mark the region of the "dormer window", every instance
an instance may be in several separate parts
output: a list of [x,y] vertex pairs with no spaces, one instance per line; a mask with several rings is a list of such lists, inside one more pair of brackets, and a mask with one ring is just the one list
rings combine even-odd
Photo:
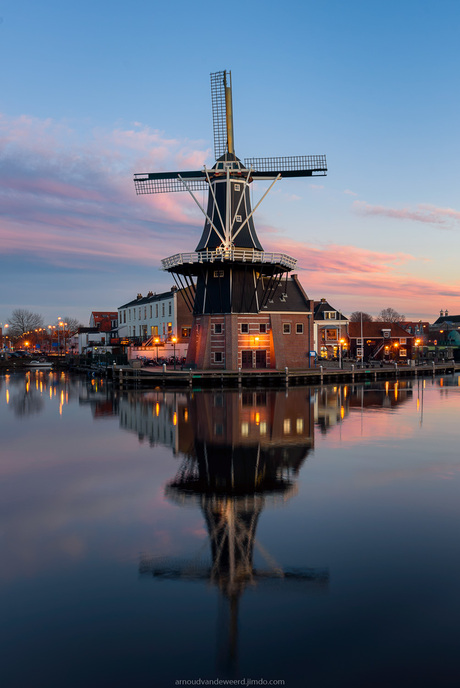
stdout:
[[234,190],[236,191],[240,191],[240,184],[235,184],[234,186]]
[[236,215],[235,220],[237,221],[235,222],[241,223],[242,219],[241,215]]
[[336,319],[336,311],[325,311],[324,314],[324,318],[327,319]]

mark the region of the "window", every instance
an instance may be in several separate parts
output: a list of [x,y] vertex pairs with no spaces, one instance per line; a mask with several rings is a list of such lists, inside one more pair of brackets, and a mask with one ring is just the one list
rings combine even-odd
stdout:
[[136,334],[136,326],[133,326],[133,336],[137,335]]
[[147,319],[147,306],[145,306],[144,309],[144,319]]
[[191,332],[191,328],[183,327],[181,330],[181,336],[182,338],[186,338],[190,337]]
[[141,310],[142,310],[140,306],[139,308],[138,313],[138,317],[140,321],[141,319]]
[[213,325],[214,329],[214,333],[217,334],[222,334],[222,324],[220,323],[216,323]]
[[137,309],[133,308],[133,320],[136,320],[136,310]]
[[168,335],[172,335],[172,322],[168,322],[167,325],[167,327]]
[[159,314],[158,309],[158,304],[156,304],[155,307],[155,316],[157,319]]
[[214,352],[214,362],[217,363],[222,363],[223,361],[223,353],[221,352]]
[[162,315],[164,318],[165,314],[165,305],[166,304],[162,303]]
[[267,324],[265,323],[260,323],[259,329],[260,333],[266,333],[267,331]]
[[223,424],[221,423],[216,423],[214,426],[214,435],[217,436],[223,436],[224,432]]
[[244,436],[248,436],[249,434],[249,423],[247,422],[242,422],[241,425],[241,435]]
[[152,305],[150,305],[149,310],[149,317],[152,318]]
[[131,309],[128,310],[129,321],[131,321]]
[[224,277],[224,271],[222,270],[214,270],[214,272],[213,274],[215,278],[220,278]]
[[283,430],[284,434],[290,434],[291,430],[291,421],[288,417],[287,419],[284,419],[283,426]]
[[241,215],[236,215],[235,220],[237,221],[235,222],[241,223],[242,219]]
[[170,301],[168,304],[168,314],[171,315],[172,313],[172,304]]
[[330,312],[325,312],[324,314],[324,318],[327,319],[336,319],[336,312],[334,311]]
[[249,324],[247,323],[242,323],[241,326],[241,333],[249,333]]
[[291,332],[291,324],[289,323],[283,323],[283,334],[290,334]]
[[234,190],[236,191],[240,191],[240,184],[234,184]]
[[304,329],[303,327],[303,323],[296,323],[296,334],[303,334]]
[[303,432],[304,428],[304,422],[303,418],[297,418],[296,421],[296,430],[297,434],[301,434]]
[[126,323],[126,309],[123,313],[123,322]]

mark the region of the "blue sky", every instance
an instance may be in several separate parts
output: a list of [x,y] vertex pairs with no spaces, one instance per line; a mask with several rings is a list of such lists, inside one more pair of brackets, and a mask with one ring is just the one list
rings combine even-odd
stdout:
[[[41,313],[50,324],[60,317],[73,316],[87,324],[91,310],[115,309],[139,293],[169,289],[172,279],[159,269],[161,257],[195,248],[202,230],[202,216],[187,194],[136,197],[132,180],[134,172],[200,168],[213,163],[209,72],[232,70],[236,153],[241,157],[326,153],[329,169],[328,177],[280,181],[256,213],[256,228],[265,249],[281,249],[298,258],[298,273],[310,298],[326,297],[346,314],[359,308],[374,314],[389,306],[411,318],[435,320],[441,308],[460,313],[458,258],[460,252],[459,153],[459,43],[460,2],[447,0],[388,2],[288,1],[275,6],[256,0],[246,5],[192,3],[64,2],[0,2],[0,322],[7,322],[13,308],[22,307]],[[255,201],[266,188],[254,185]]]

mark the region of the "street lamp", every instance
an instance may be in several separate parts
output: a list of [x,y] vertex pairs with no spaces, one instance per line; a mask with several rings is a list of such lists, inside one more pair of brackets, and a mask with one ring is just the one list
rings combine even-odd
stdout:
[[177,337],[173,336],[172,339],[174,355],[174,370],[176,370],[176,359],[175,346],[177,341]]
[[157,362],[157,366],[159,363],[159,356],[158,349],[160,341],[160,339],[158,336],[154,338],[154,342],[156,346],[157,354],[157,358],[156,356]]

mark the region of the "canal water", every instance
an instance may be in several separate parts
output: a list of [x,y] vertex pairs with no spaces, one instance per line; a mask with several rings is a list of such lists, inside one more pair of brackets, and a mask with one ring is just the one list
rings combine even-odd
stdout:
[[224,680],[238,680],[240,685],[283,685],[293,687],[458,686],[458,656],[460,608],[460,462],[459,449],[460,389],[458,376],[360,385],[293,388],[285,391],[117,392],[100,379],[72,377],[57,372],[36,372],[0,377],[0,507],[1,511],[0,600],[1,649],[0,684],[3,688],[102,688],[192,685],[225,685]]

